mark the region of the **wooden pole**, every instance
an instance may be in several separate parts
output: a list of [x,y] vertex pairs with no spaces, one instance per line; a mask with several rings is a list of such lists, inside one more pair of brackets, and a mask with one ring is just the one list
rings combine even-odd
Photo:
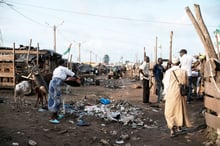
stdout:
[[[67,65],[67,69],[68,67],[68,62],[70,58],[70,50],[69,50],[68,54]],[[71,49],[72,45],[72,43],[70,43],[68,49],[70,49]]]
[[79,43],[79,55],[78,60],[79,58],[79,63],[81,63],[81,53],[80,55],[81,51],[80,53],[81,49],[80,51],[81,43]]
[[155,63],[157,63],[157,49],[158,45],[157,47],[158,43],[158,37],[156,37],[155,52],[155,56],[154,60],[155,58]]
[[144,46],[144,59],[146,55],[146,50]]
[[29,58],[31,46],[32,43],[32,39],[30,39],[29,47],[28,50],[26,63],[28,65]]
[[16,82],[15,71],[16,73],[15,62],[15,43],[13,43],[13,86],[15,86]]
[[69,66],[72,71],[72,53],[70,56],[70,59]]
[[201,29],[205,38],[206,43],[208,46],[208,47],[212,54],[212,58],[217,58],[213,43],[212,43],[210,35],[204,22],[201,14],[200,6],[196,4],[194,4],[194,9],[198,24],[199,24],[199,26]]
[[215,35],[216,39],[216,43],[217,53],[218,59],[220,59],[220,54],[218,41],[218,37],[217,32]]
[[92,56],[92,51],[90,49],[90,64],[91,66]]
[[169,55],[169,60],[172,61],[172,45],[173,35],[173,31],[171,31],[170,34],[170,48],[169,52],[170,50]]
[[213,58],[217,58],[215,53],[213,49],[212,51],[208,46],[204,35],[198,23],[192,13],[189,7],[186,7],[185,9],[187,14],[192,22],[200,38],[200,39],[202,42],[206,52],[206,55],[207,53],[209,57]]
[[54,34],[54,52],[56,52],[56,26],[54,24],[53,28]]
[[37,67],[39,67],[39,43],[37,43]]

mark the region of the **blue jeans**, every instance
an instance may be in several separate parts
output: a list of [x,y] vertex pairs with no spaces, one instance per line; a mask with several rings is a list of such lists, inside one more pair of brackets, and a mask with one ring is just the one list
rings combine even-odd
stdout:
[[189,103],[192,99],[191,97],[192,91],[192,76],[188,76],[188,85],[189,91],[187,96],[187,100]]

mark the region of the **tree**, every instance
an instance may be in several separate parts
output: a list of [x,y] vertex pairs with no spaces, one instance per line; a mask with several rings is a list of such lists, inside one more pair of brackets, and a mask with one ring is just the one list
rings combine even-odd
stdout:
[[110,60],[110,59],[109,55],[105,54],[107,55],[104,55],[103,62],[108,65]]

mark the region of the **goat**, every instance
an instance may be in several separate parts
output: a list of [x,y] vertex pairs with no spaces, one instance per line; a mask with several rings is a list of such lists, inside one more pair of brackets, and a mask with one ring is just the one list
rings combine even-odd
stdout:
[[18,109],[19,105],[22,105],[23,99],[23,97],[26,95],[24,94],[28,94],[31,93],[32,89],[30,81],[23,81],[15,85],[14,94],[14,100],[16,105],[17,103],[17,107]]
[[39,104],[41,104],[42,108],[43,106],[43,101],[45,97],[45,102],[47,105],[47,91],[45,87],[43,86],[39,86],[41,87],[37,87],[36,86],[35,91],[37,95],[37,100],[35,105],[35,109],[38,105]]

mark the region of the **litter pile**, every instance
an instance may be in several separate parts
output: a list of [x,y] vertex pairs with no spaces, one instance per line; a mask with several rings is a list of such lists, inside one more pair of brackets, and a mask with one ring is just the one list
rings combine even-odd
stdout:
[[131,126],[133,128],[158,128],[159,124],[159,121],[155,121],[148,117],[144,114],[143,109],[139,108],[136,107],[126,101],[114,101],[112,102],[108,99],[104,98],[100,98],[99,103],[94,105],[87,105],[82,101],[76,101],[76,103],[72,104],[67,104],[65,105],[65,109],[66,113],[72,114],[76,114],[80,118],[78,119],[82,119],[85,115],[98,117],[106,121],[110,121],[119,122],[125,125]]

